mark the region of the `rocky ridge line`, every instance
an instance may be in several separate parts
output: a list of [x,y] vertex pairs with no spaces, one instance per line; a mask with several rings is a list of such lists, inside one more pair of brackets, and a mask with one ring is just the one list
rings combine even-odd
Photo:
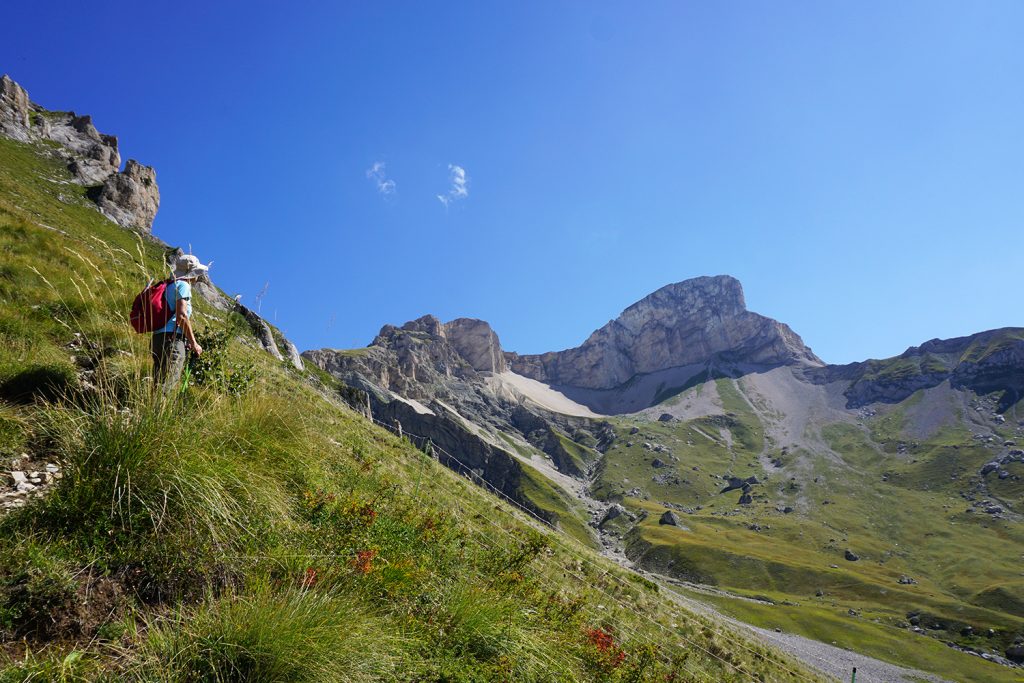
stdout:
[[25,143],[45,141],[57,143],[59,149],[51,151],[65,163],[75,182],[89,188],[88,194],[103,214],[123,227],[149,233],[161,201],[154,169],[130,158],[121,172],[117,137],[99,132],[88,115],[78,115],[73,112],[52,112],[31,101],[26,90],[5,74],[0,78],[0,135]]

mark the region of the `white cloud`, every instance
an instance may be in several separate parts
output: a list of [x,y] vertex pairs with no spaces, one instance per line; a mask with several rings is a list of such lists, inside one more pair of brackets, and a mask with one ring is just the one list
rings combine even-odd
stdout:
[[396,183],[386,176],[385,162],[377,161],[366,172],[366,177],[374,182],[376,185],[378,192],[384,195],[390,195],[394,193],[396,189]]
[[439,201],[446,207],[452,202],[464,198],[468,196],[468,183],[469,179],[464,168],[454,164],[449,164],[451,187],[445,194],[436,195]]

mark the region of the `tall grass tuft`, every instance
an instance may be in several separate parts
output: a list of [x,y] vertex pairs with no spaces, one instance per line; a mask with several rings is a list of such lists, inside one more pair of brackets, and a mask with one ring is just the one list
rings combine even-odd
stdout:
[[151,622],[139,651],[129,654],[138,662],[127,670],[127,680],[152,682],[267,683],[282,681],[309,683],[357,682],[390,679],[398,671],[405,643],[393,625],[358,608],[352,598],[330,590],[291,588],[276,590],[268,585],[240,594],[226,594],[193,610],[183,609],[167,620]]
[[[263,548],[274,528],[288,522],[290,502],[285,481],[260,466],[266,444],[255,443],[250,432],[251,413],[247,399],[225,400],[215,394],[167,399],[150,391],[142,382],[134,383],[125,401],[123,381],[116,389],[101,386],[96,393],[41,409],[36,436],[40,446],[65,463],[64,476],[54,489],[11,522],[29,525],[41,533],[78,539],[89,551],[102,555],[110,568],[135,566],[152,589],[163,592],[191,584],[193,589],[207,583],[206,577],[222,583],[230,579],[231,558]],[[268,426],[276,421],[264,407],[256,412]],[[238,431],[249,447],[239,448]]]

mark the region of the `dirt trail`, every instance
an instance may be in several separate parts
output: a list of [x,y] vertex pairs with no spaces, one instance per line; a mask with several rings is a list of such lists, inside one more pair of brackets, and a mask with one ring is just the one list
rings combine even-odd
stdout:
[[801,636],[757,627],[719,612],[715,607],[685,595],[674,589],[670,585],[681,585],[696,591],[736,597],[715,588],[683,583],[671,578],[637,569],[632,567],[633,571],[659,583],[668,597],[684,607],[741,631],[746,632],[772,647],[785,652],[818,671],[841,681],[849,681],[853,668],[857,668],[857,681],[865,683],[905,683],[924,680],[936,683],[953,683],[946,679],[918,670],[902,667],[851,651]]

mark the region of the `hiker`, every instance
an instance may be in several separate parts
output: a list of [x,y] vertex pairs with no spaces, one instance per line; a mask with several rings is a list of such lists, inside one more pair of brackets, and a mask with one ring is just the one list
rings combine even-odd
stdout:
[[153,331],[151,348],[154,367],[153,375],[154,387],[162,386],[164,394],[172,393],[180,382],[186,358],[186,346],[198,356],[202,354],[202,348],[196,340],[191,320],[192,306],[191,301],[192,283],[208,270],[208,266],[201,264],[194,255],[183,255],[176,259],[172,282],[166,287],[164,295],[166,305],[173,314],[165,325]]

